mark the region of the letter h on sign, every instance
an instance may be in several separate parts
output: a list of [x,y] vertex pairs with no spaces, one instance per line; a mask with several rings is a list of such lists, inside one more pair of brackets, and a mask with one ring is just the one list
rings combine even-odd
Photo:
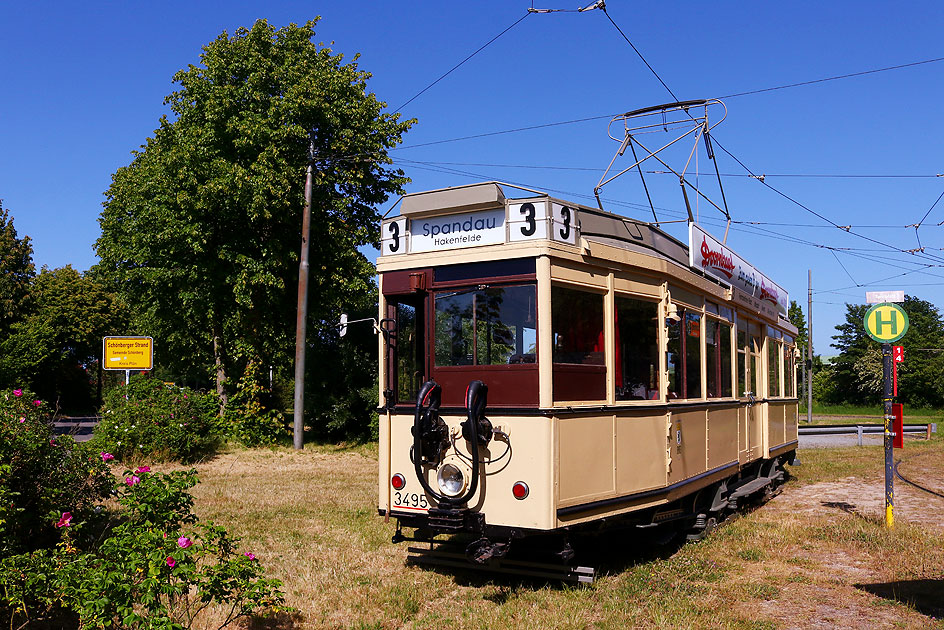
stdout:
[[881,335],[886,325],[891,327],[889,334],[890,336],[894,336],[898,334],[898,320],[895,312],[891,311],[887,313],[888,319],[883,319],[881,310],[876,310],[874,315],[875,319],[875,328]]

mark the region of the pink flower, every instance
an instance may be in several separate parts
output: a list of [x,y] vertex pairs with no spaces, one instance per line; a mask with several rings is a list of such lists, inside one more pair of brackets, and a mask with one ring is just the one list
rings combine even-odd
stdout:
[[14,389],[13,392],[14,396],[17,397],[23,396],[22,395],[22,389]]
[[139,477],[135,475],[136,476],[126,477],[125,479],[125,483],[130,487],[135,485],[139,483],[140,482],[140,478]]
[[71,524],[71,520],[72,516],[70,512],[64,512],[59,520],[55,526],[58,528],[69,527]]
[[149,466],[140,466],[142,467],[138,467],[135,471],[136,474],[151,472],[151,470]]
[[180,536],[177,541],[178,546],[185,549],[189,547],[193,544],[191,540],[184,536]]
[[25,417],[21,417],[19,420],[20,423],[24,423],[25,421]]
[[101,457],[104,463],[105,462],[115,459],[113,455],[107,452],[101,452]]
[[176,563],[175,559],[173,557],[169,556],[168,556],[165,561],[168,567],[172,568],[175,567]]
[[33,402],[34,406],[38,407],[41,406],[42,402],[41,400],[34,400]]
[[251,561],[257,560],[254,554],[250,552],[248,552],[244,553],[244,557],[245,556]]

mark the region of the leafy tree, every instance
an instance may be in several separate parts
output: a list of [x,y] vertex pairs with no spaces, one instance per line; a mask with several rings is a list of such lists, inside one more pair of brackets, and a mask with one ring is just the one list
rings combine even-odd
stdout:
[[[899,387],[899,400],[908,405],[920,407],[944,405],[944,384],[939,376],[944,372],[944,353],[937,351],[944,347],[944,323],[937,308],[927,301],[907,295],[902,306],[909,316],[909,331],[896,345],[903,346],[905,359],[898,367]],[[832,399],[823,402],[847,402],[855,404],[879,404],[883,391],[883,375],[881,345],[870,338],[864,330],[863,317],[868,309],[867,305],[847,305],[846,322],[836,327],[839,334],[832,337],[835,341],[832,345],[841,352],[833,362],[832,386],[828,388]]]
[[0,380],[29,386],[44,399],[56,402],[69,409],[86,411],[92,408],[94,398],[90,380],[97,382],[98,360],[101,353],[103,335],[121,333],[126,313],[121,301],[97,282],[67,266],[51,270],[45,266],[29,287],[30,308],[25,317],[13,325],[9,335],[0,340]]
[[802,308],[795,300],[791,300],[788,312],[788,316],[789,320],[798,330],[796,337],[796,347],[802,351],[804,357],[806,356],[807,336],[808,335],[806,321]]
[[[803,379],[808,379],[807,371],[805,367],[805,363],[807,359],[807,343],[808,333],[805,318],[802,309],[795,300],[791,300],[788,312],[788,319],[798,330],[795,341],[796,347],[800,353],[800,357],[796,364],[797,372],[801,375]],[[807,385],[805,380],[801,382],[798,377],[799,384],[798,392],[802,400],[806,400],[805,394]]]
[[[212,374],[224,406],[229,376],[241,374],[249,361],[287,371],[293,355],[297,277],[305,172],[312,142],[315,161],[310,250],[309,331],[324,329],[351,296],[373,291],[373,267],[357,248],[379,242],[377,205],[401,191],[407,180],[400,170],[389,168],[387,150],[397,145],[412,123],[382,112],[385,105],[365,88],[369,75],[323,46],[312,43],[316,21],[277,29],[260,19],[251,29],[239,28],[232,37],[224,33],[204,47],[200,66],[190,66],[173,77],[181,87],[165,99],[174,117],[161,117],[159,127],[129,164],[115,172],[100,219],[102,234],[95,246],[101,260],[95,273],[113,282],[135,312],[138,329],[155,337],[163,349],[155,361],[173,366],[178,375]],[[336,357],[326,356],[330,366],[339,367]]]
[[35,276],[35,269],[32,259],[32,245],[28,236],[19,238],[8,210],[4,210],[0,199],[0,339],[7,337],[13,323],[22,318],[28,299],[30,283]]

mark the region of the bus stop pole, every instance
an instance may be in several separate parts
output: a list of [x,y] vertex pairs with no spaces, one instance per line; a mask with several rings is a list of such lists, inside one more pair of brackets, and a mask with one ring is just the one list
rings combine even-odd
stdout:
[[885,477],[885,523],[888,528],[893,527],[894,487],[893,440],[892,424],[894,416],[892,406],[893,397],[892,388],[892,349],[890,343],[882,343],[884,387],[883,401],[884,407],[884,449],[885,463],[884,467]]

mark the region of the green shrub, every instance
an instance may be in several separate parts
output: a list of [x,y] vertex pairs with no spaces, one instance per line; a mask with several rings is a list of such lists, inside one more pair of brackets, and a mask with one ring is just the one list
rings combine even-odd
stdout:
[[16,627],[25,622],[31,627],[142,629],[172,630],[192,627],[198,614],[212,604],[219,604],[228,616],[219,624],[221,628],[256,611],[281,610],[284,600],[280,581],[263,578],[263,571],[252,553],[239,553],[236,540],[220,526],[199,523],[192,510],[192,498],[188,491],[197,481],[195,471],[153,474],[147,466],[125,472],[116,485],[119,508],[105,529],[100,543],[79,545],[76,534],[86,523],[60,520],[61,542],[54,548],[0,559],[0,623]]
[[258,364],[251,360],[247,365],[243,376],[238,383],[236,393],[230,398],[224,416],[228,434],[246,446],[259,446],[275,444],[287,438],[289,434],[285,425],[282,413],[276,409],[267,409],[264,400],[269,397],[266,388],[261,384]]
[[102,420],[95,429],[92,443],[95,449],[108,452],[121,460],[159,459],[191,462],[214,450],[220,442],[221,432],[215,396],[177,387],[168,387],[160,381],[138,375],[132,378],[128,386],[115,388],[108,392],[101,412]]
[[99,455],[76,443],[69,436],[54,436],[48,406],[24,389],[0,390],[0,557],[52,546],[59,537],[55,526],[64,512],[70,512],[76,519],[93,520],[96,506],[112,489],[111,476]]

